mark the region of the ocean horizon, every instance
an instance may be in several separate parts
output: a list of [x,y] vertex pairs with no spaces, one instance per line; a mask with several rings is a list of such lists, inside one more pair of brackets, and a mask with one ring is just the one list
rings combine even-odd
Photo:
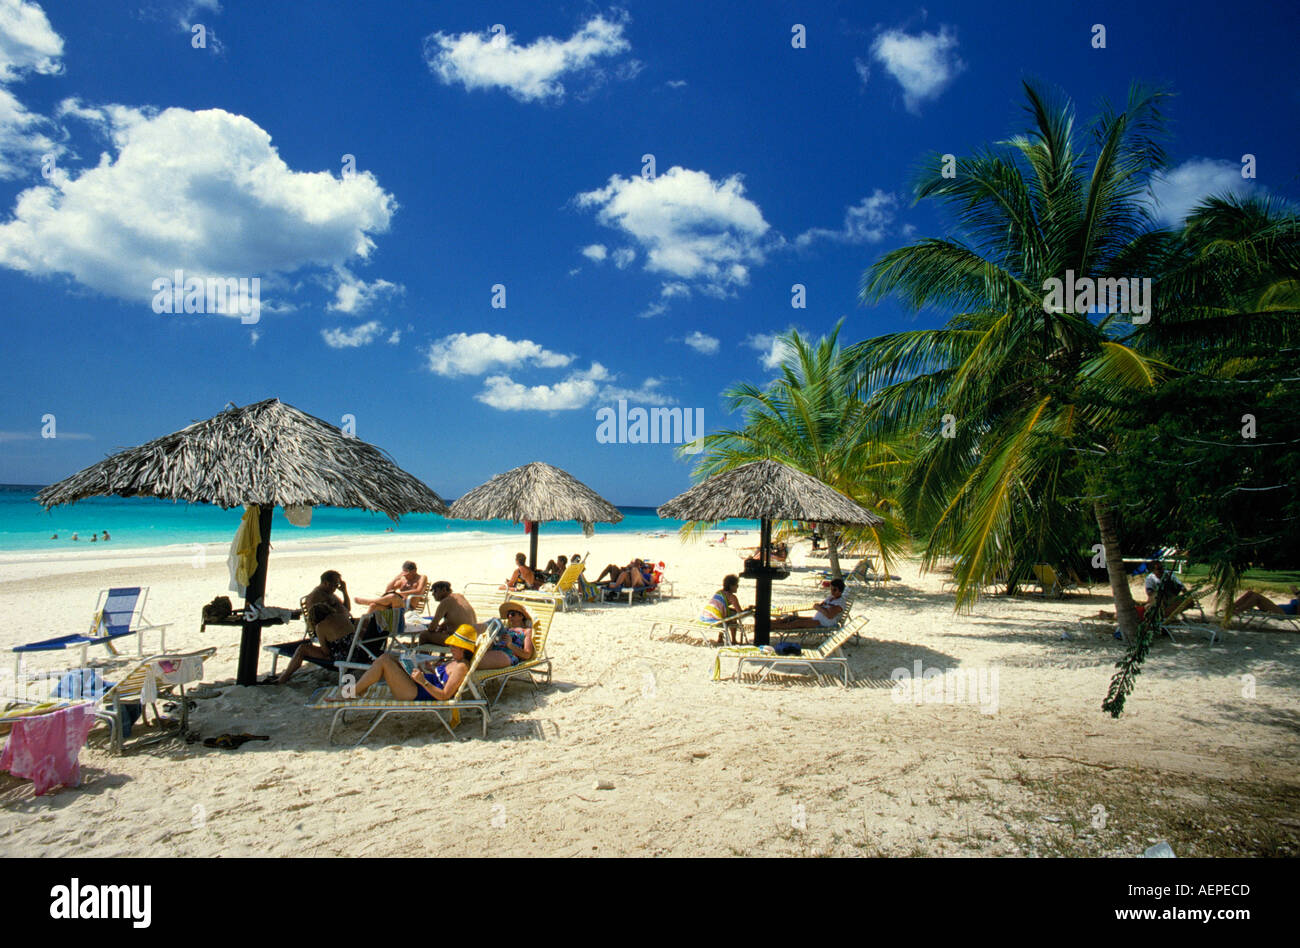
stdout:
[[[32,499],[45,485],[0,484],[0,552],[52,551],[75,544],[79,548],[90,544],[90,536],[109,532],[111,546],[138,548],[183,544],[229,542],[233,537],[242,515],[242,508],[222,509],[213,505],[147,498],[95,497],[46,511]],[[432,514],[410,514],[393,523],[387,516],[364,511],[322,507],[314,509],[310,528],[296,528],[288,522],[281,507],[275,510],[272,537],[322,539],[329,537],[379,537],[390,533],[410,535],[496,534],[526,539],[522,525],[506,520],[476,521],[452,519]],[[658,518],[653,507],[617,505],[624,518],[619,524],[596,524],[598,533],[666,533],[678,530],[685,522]],[[540,538],[582,535],[581,525],[571,521],[544,523]],[[754,521],[737,520],[719,524],[718,529],[753,529]]]

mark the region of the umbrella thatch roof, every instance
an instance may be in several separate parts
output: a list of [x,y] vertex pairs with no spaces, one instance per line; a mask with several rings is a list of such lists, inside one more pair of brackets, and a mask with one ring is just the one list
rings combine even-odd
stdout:
[[658,508],[657,513],[662,518],[696,521],[717,521],[734,518],[744,519],[796,520],[844,524],[872,525],[882,523],[882,519],[816,478],[778,461],[768,459],[749,463],[711,477]]
[[98,495],[143,496],[216,504],[224,509],[251,503],[264,507],[300,505],[328,506],[381,512],[394,519],[405,513],[448,513],[444,501],[421,481],[399,468],[380,450],[315,417],[274,399],[242,407],[230,406],[216,416],[108,458],[40,491],[35,499],[47,508]]
[[452,504],[449,515],[455,519],[478,520],[496,519],[539,522],[573,520],[586,524],[601,522],[617,523],[623,519],[622,513],[606,500],[566,472],[543,462],[533,462],[500,474],[464,495]]

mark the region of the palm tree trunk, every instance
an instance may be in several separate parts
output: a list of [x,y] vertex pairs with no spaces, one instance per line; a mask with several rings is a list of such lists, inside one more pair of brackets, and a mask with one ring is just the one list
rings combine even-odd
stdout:
[[1113,507],[1100,500],[1093,505],[1099,529],[1120,632],[1127,644],[1135,641],[1139,626],[1139,620],[1122,559],[1122,554]]
[[838,553],[838,545],[839,535],[837,531],[832,530],[827,537],[830,567],[832,578],[842,578],[842,573]]

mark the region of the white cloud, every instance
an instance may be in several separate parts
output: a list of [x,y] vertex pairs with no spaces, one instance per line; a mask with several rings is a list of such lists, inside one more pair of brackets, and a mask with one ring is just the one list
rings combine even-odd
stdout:
[[702,354],[709,355],[717,354],[721,345],[719,339],[708,335],[698,330],[694,330],[687,335],[684,340],[685,344]]
[[573,361],[573,356],[553,352],[530,340],[511,340],[504,336],[485,333],[466,334],[462,332],[449,335],[431,344],[426,351],[427,367],[436,374],[449,377],[482,374],[494,367],[501,365],[514,367],[522,363],[529,363],[548,368],[565,367]]
[[868,83],[870,76],[870,67],[868,63],[861,58],[855,57],[854,62],[855,71],[864,86]]
[[402,331],[399,329],[392,332],[386,341],[390,345],[396,345],[400,344],[402,336]]
[[602,244],[592,244],[582,248],[581,252],[584,256],[593,261],[598,262],[604,261],[607,256],[607,248]]
[[661,298],[669,299],[676,298],[688,298],[691,294],[690,288],[687,284],[677,281],[665,282],[661,287]]
[[[526,45],[518,44],[513,35],[499,32],[469,33],[449,35],[437,31],[424,39],[423,50],[427,65],[446,85],[461,83],[467,90],[502,88],[518,100],[528,102],[562,99],[566,90],[560,79],[567,74],[580,75],[591,72],[596,60],[629,50],[630,45],[623,35],[626,16],[593,17],[567,40],[546,36]],[[632,61],[619,71],[620,78],[629,78],[639,71],[639,63]]]
[[637,318],[652,318],[663,314],[668,308],[666,304],[656,302],[650,304],[641,312],[637,314]]
[[355,277],[345,268],[338,268],[336,272],[338,283],[335,289],[335,300],[327,306],[328,310],[352,314],[362,312],[380,299],[393,296],[404,291],[404,287],[380,278],[370,283]]
[[250,333],[250,347],[254,347],[261,338],[261,333],[256,330],[252,330]]
[[371,321],[349,330],[345,330],[341,328],[322,330],[321,335],[328,346],[335,349],[360,347],[371,344],[384,331],[384,327],[377,321]]
[[614,377],[599,363],[592,363],[590,369],[573,373],[558,383],[528,386],[515,382],[508,374],[496,375],[486,378],[484,390],[474,397],[481,402],[502,411],[562,411],[579,409],[591,403],[599,394],[602,387],[599,383],[608,381]]
[[224,52],[224,45],[218,38],[209,23],[197,23],[194,17],[202,12],[217,15],[222,13],[221,0],[189,0],[177,10],[177,25],[193,39],[195,35],[193,27],[200,24],[203,29],[204,47],[219,55]]
[[776,334],[752,334],[745,340],[745,344],[759,352],[759,360],[764,369],[771,370],[778,368],[789,353],[789,348]]
[[51,135],[65,137],[48,118],[29,111],[4,85],[24,78],[30,73],[53,75],[62,72],[63,40],[52,28],[44,12],[38,5],[21,0],[0,0],[0,180],[25,176],[47,154],[56,157],[64,153],[65,147]]
[[668,87],[675,89],[685,88],[689,83],[685,80],[668,80],[666,84]]
[[966,66],[956,55],[958,43],[955,33],[943,25],[937,33],[922,32],[912,36],[900,30],[888,30],[876,37],[871,49],[872,55],[903,88],[905,105],[909,111],[916,112],[922,102],[936,97]]
[[799,235],[794,242],[804,249],[817,239],[831,239],[853,244],[876,243],[884,239],[894,219],[898,201],[897,196],[877,188],[872,195],[863,198],[858,204],[846,208],[843,225],[839,231],[822,228],[812,228]]
[[308,267],[338,269],[354,258],[366,259],[375,245],[371,235],[386,232],[397,204],[368,171],[340,179],[327,172],[295,172],[288,167],[272,145],[270,135],[248,118],[216,109],[198,112],[173,107],[159,113],[120,106],[86,109],[73,100],[65,104],[69,113],[88,118],[110,137],[115,154],[103,153],[98,164],[75,175],[61,171],[45,185],[27,189],[18,196],[10,221],[0,225],[0,265],[35,275],[65,274],[90,289],[129,301],[150,301],[153,280],[181,269],[193,277],[270,277]]
[[54,30],[41,7],[26,0],[0,0],[0,82],[12,81],[27,71],[50,75],[62,72],[63,40]]
[[609,386],[602,388],[598,394],[599,400],[603,402],[616,402],[621,399],[634,403],[645,405],[668,405],[677,403],[676,398],[667,394],[662,391],[664,380],[655,378],[646,378],[639,389],[628,389]]
[[616,267],[621,270],[630,265],[636,259],[636,251],[629,247],[615,249],[613,256],[613,260]]
[[1191,159],[1169,170],[1152,182],[1154,201],[1153,210],[1158,220],[1168,225],[1179,226],[1195,206],[1208,196],[1228,193],[1241,194],[1250,193],[1255,186],[1253,181],[1241,178],[1241,163],[1224,160],[1208,159]]
[[676,167],[654,178],[612,176],[604,188],[578,194],[575,200],[579,206],[597,208],[597,220],[630,236],[646,254],[645,269],[707,284],[722,290],[748,282],[748,263],[763,263],[762,239],[770,228],[757,205],[746,197],[740,174],[715,182],[707,173]]

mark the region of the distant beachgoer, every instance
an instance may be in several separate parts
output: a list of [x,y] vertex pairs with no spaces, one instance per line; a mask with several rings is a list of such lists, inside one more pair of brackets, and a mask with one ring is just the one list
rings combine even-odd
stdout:
[[721,542],[725,544],[728,540],[728,536],[727,532],[724,532],[721,539]]
[[506,583],[507,588],[512,589],[524,588],[534,590],[540,588],[541,582],[536,572],[527,565],[527,557],[521,552],[515,556],[516,569]]
[[408,597],[423,595],[426,589],[426,578],[418,573],[416,565],[413,561],[407,561],[402,564],[401,571],[386,587],[382,595],[374,599],[356,598],[356,603],[367,606],[369,613],[395,608],[403,608]]
[[92,534],[89,541],[93,543],[98,541],[98,536],[97,535],[92,533]]
[[443,579],[432,584],[431,593],[438,606],[434,612],[429,628],[419,634],[419,642],[423,644],[444,644],[447,637],[463,625],[477,626],[477,620],[474,608],[462,594],[452,592],[451,584]]
[[52,540],[56,540],[60,537],[57,533],[52,535],[50,539]]
[[[612,564],[602,571],[601,578],[607,573],[611,575],[612,581],[605,589],[614,592],[618,592],[625,587],[640,588],[651,584],[651,572],[642,559],[637,558],[631,563],[621,569]],[[598,576],[597,583],[601,582]]]
[[75,542],[79,540],[77,533],[74,532],[71,536],[71,540]]
[[102,539],[104,542],[108,542],[111,539],[107,530],[103,531]]
[[350,614],[351,603],[345,582],[338,571],[330,570],[321,574],[320,584],[308,593],[304,600],[304,607],[314,628],[317,643],[305,642],[298,647],[284,671],[276,680],[277,684],[285,685],[307,657],[321,660],[344,661],[347,657],[355,630],[355,623]]
[[[741,605],[736,594],[739,586],[739,577],[733,573],[724,577],[722,586],[706,604],[700,617],[700,621],[713,624],[745,611]],[[739,633],[743,630],[740,622],[727,622],[725,626],[734,633]],[[716,644],[721,645],[724,639],[720,631]]]
[[830,583],[830,592],[826,599],[816,605],[814,616],[802,617],[795,615],[780,616],[771,620],[771,629],[776,630],[784,630],[804,628],[829,628],[835,625],[847,605],[843,597],[845,582],[841,579],[833,579]]
[[378,658],[357,682],[352,696],[345,696],[339,693],[325,697],[325,701],[336,702],[363,697],[371,686],[381,681],[386,682],[394,699],[405,701],[425,701],[448,700],[454,696],[468,672],[478,633],[473,626],[465,624],[448,636],[445,643],[450,649],[450,657],[436,665],[431,662],[423,662],[411,672],[407,672],[400,660],[394,653],[386,652]]
[[1252,608],[1271,613],[1293,616],[1300,615],[1300,589],[1293,585],[1290,589],[1293,598],[1288,602],[1278,604],[1271,599],[1254,590],[1249,590],[1240,596],[1234,604],[1234,612],[1244,611]]

